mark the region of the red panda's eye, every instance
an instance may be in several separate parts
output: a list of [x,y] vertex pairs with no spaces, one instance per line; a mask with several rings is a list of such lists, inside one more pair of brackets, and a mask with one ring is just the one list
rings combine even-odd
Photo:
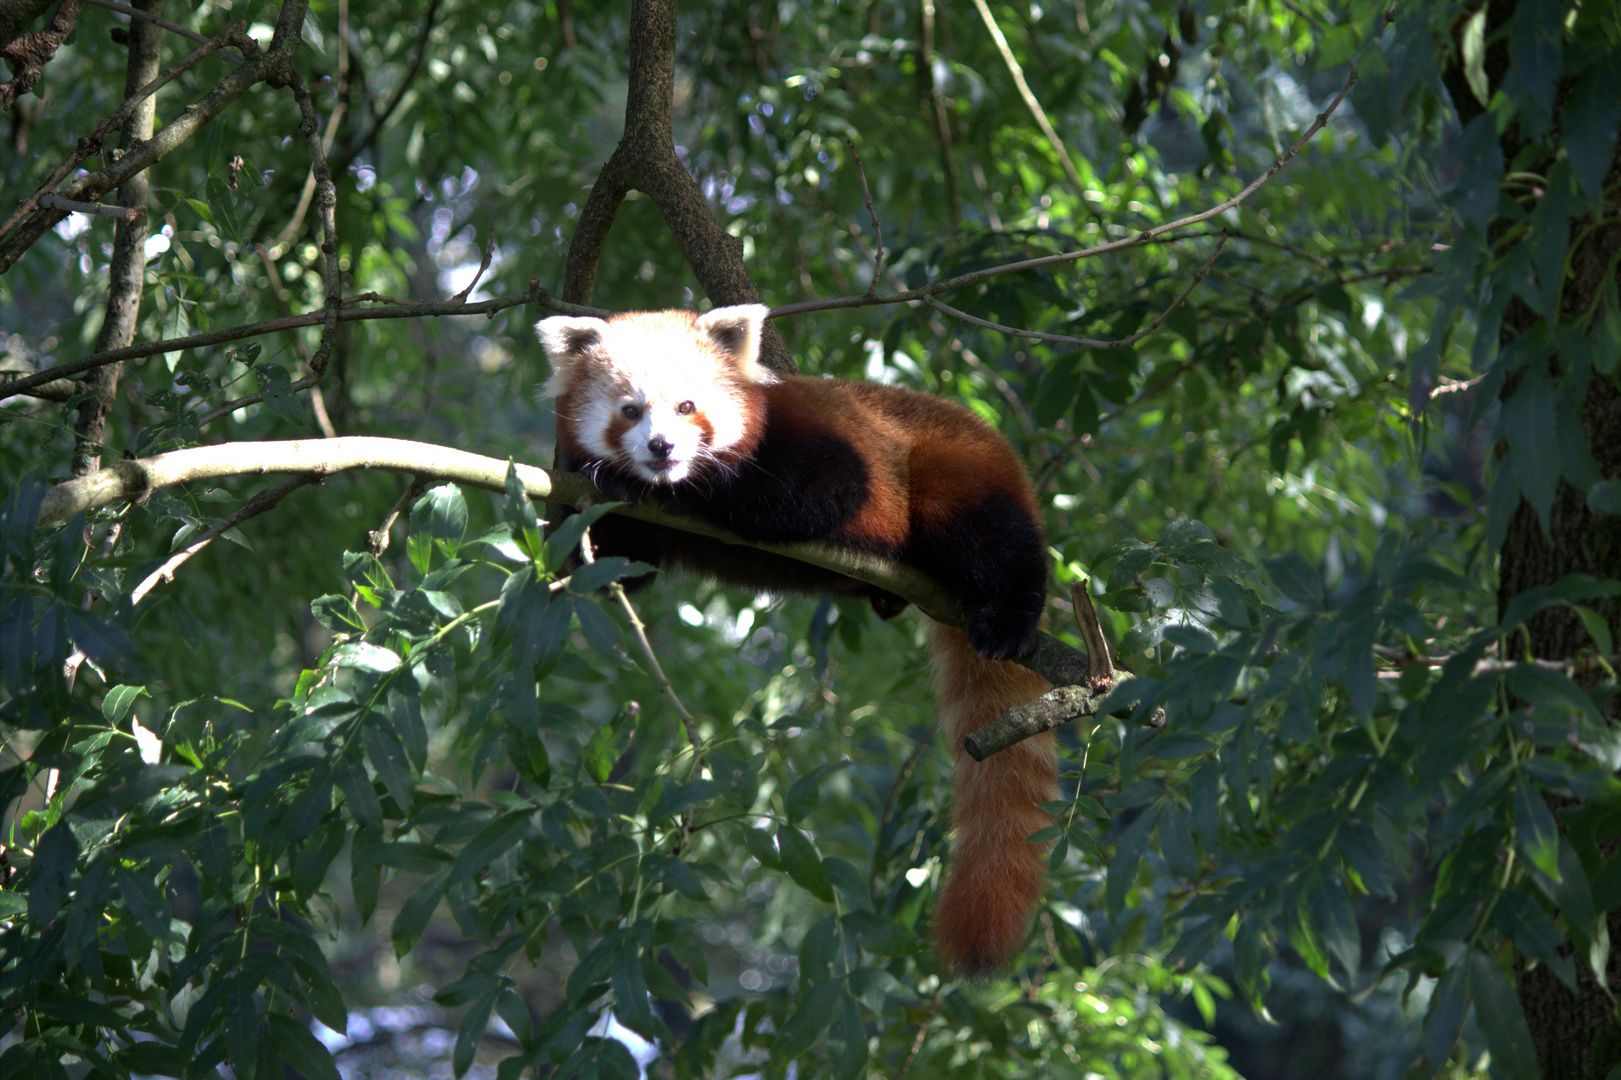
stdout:
[[689,400],[681,402],[677,407],[677,413],[680,415],[689,415],[695,412],[695,403]]
[[637,405],[628,404],[621,407],[621,413],[627,420],[636,421],[640,419],[641,415],[641,410]]

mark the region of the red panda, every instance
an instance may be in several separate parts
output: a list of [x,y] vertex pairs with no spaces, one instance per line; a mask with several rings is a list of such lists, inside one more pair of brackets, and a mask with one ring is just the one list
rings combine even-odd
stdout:
[[[1026,703],[1049,689],[1045,679],[1007,659],[1031,645],[1046,600],[1046,561],[1037,504],[1025,471],[1007,440],[961,406],[901,387],[772,373],[758,362],[760,331],[769,310],[760,304],[717,308],[701,316],[684,311],[624,313],[607,319],[551,316],[536,327],[553,369],[544,392],[555,399],[560,465],[584,474],[613,499],[653,500],[758,542],[820,541],[909,563],[958,593],[968,611],[967,628],[931,623],[938,710],[954,754],[953,859],[934,919],[937,948],[948,967],[960,976],[987,976],[1004,966],[1020,948],[1045,877],[1045,847],[1025,839],[1051,821],[1039,804],[1056,797],[1055,737],[1049,732],[976,763],[961,746],[965,737],[1012,706]],[[690,570],[752,589],[866,596],[886,619],[906,607],[894,594],[796,560],[611,515],[592,527],[595,551]]]

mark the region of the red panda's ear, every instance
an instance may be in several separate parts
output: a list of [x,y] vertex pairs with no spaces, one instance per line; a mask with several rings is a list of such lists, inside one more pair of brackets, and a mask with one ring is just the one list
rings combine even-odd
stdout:
[[558,315],[540,320],[535,326],[536,332],[554,368],[565,362],[578,358],[594,347],[602,343],[607,323],[600,319],[592,317],[575,317]]
[[774,376],[758,362],[761,331],[770,309],[763,304],[745,304],[715,308],[695,319],[694,328],[699,336],[705,338],[748,382],[765,383],[774,381]]

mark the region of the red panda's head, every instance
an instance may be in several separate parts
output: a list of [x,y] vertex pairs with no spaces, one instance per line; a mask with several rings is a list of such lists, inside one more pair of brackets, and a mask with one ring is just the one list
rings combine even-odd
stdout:
[[758,387],[776,380],[758,361],[760,331],[769,308],[753,304],[717,308],[700,316],[684,311],[622,313],[608,318],[556,316],[541,320],[535,327],[553,368],[543,393],[556,399],[560,440],[568,451],[584,459],[610,462],[651,483],[677,484],[712,462],[758,437]]

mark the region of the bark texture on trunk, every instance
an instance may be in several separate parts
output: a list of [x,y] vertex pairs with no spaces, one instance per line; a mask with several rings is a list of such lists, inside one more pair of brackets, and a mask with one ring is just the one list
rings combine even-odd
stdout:
[[[109,296],[95,352],[128,346],[135,340],[144,285],[147,240],[151,231],[146,209],[149,192],[149,174],[142,170],[117,188],[116,204],[140,211],[131,221],[120,220],[115,227],[114,248],[109,268]],[[99,470],[107,425],[122,370],[122,362],[96,367],[85,377],[84,387],[95,394],[78,407],[73,473],[79,477]],[[129,51],[125,95],[130,97],[160,74],[163,30],[150,20],[132,18],[128,27]],[[156,93],[143,100],[123,127],[120,145],[127,152],[136,142],[150,139],[155,128]],[[165,0],[136,0],[137,9],[161,16]]]

